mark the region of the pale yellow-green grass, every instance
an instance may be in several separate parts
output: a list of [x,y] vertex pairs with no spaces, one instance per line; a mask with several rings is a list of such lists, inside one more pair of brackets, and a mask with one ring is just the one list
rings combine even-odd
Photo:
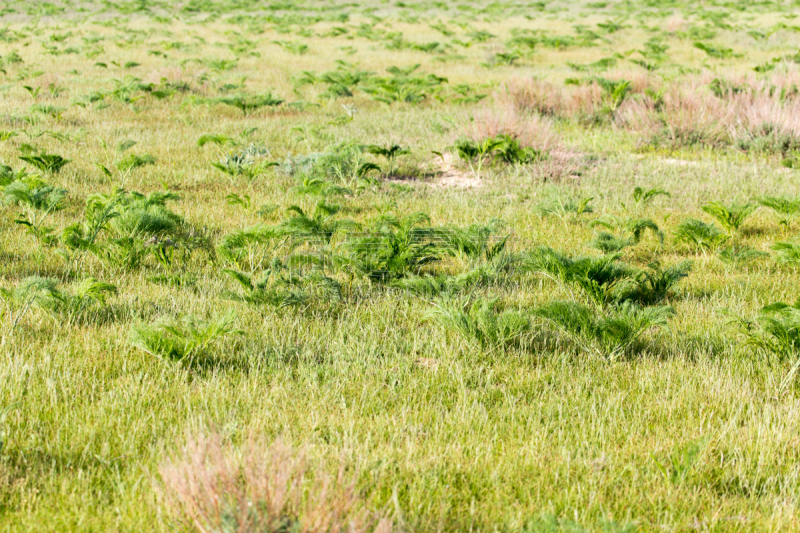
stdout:
[[[724,264],[712,250],[697,252],[674,241],[674,229],[688,217],[712,221],[699,207],[709,201],[747,202],[760,195],[800,196],[797,170],[780,166],[793,150],[741,150],[733,144],[658,145],[647,132],[573,111],[542,119],[556,140],[549,160],[525,165],[488,165],[470,188],[444,185],[438,152],[447,152],[479,109],[501,115],[503,83],[534,76],[570,96],[576,89],[567,78],[647,79],[662,88],[696,79],[733,79],[798,79],[791,60],[762,76],[751,69],[798,50],[792,5],[699,7],[688,1],[671,6],[553,2],[546,5],[476,2],[450,3],[289,4],[267,11],[268,3],[197,3],[195,11],[167,2],[125,14],[138,3],[64,5],[61,13],[41,2],[10,3],[1,23],[16,35],[0,43],[0,130],[19,134],[0,143],[0,160],[17,170],[23,143],[72,160],[59,172],[42,178],[69,191],[65,208],[50,219],[56,235],[83,218],[87,195],[125,189],[145,193],[169,189],[181,197],[171,207],[216,246],[226,234],[259,223],[280,224],[293,204],[312,211],[319,198],[296,193],[297,179],[272,168],[252,182],[228,177],[211,165],[235,147],[196,144],[202,134],[216,133],[265,147],[274,161],[327,150],[342,142],[407,146],[395,181],[382,178],[355,195],[328,199],[343,206],[338,216],[364,223],[383,213],[428,213],[432,226],[484,224],[495,218],[505,221],[509,253],[521,254],[543,244],[570,255],[599,255],[588,243],[598,231],[589,222],[605,215],[627,216],[634,187],[665,189],[672,197],[658,197],[643,213],[666,234],[663,244],[649,234],[621,258],[640,269],[656,259],[669,266],[690,258],[694,268],[665,301],[676,311],[665,329],[650,329],[632,351],[611,361],[589,352],[537,319],[522,341],[488,348],[431,319],[431,310],[444,303],[338,272],[346,297],[332,309],[257,308],[224,297],[237,287],[221,270],[236,266],[198,251],[179,273],[194,277],[189,287],[154,282],[166,270],[152,258],[133,271],[106,265],[87,253],[77,272],[58,252],[64,244],[44,246],[15,222],[20,206],[0,206],[0,287],[11,288],[32,275],[54,278],[67,293],[88,276],[117,286],[106,307],[113,319],[74,321],[33,306],[15,327],[9,310],[0,322],[0,408],[13,405],[0,420],[0,531],[192,531],[177,507],[164,505],[162,467],[170,460],[180,463],[182,446],[195,434],[216,434],[234,456],[254,437],[304,449],[320,473],[334,476],[343,465],[355,481],[359,504],[400,531],[798,531],[800,390],[789,374],[798,352],[785,359],[746,343],[732,317],[753,318],[764,305],[800,299],[798,267],[776,262],[770,245],[796,239],[798,223],[786,230],[764,207],[746,221],[735,241],[771,255],[744,266]],[[446,88],[466,83],[486,99],[462,105],[430,94],[419,103],[376,101],[363,91],[333,99],[322,96],[324,84],[295,87],[301,71],[332,72],[338,59],[385,77],[387,67],[421,65],[415,74],[447,77]],[[197,363],[162,360],[132,345],[130,329],[169,316],[217,317],[233,311],[237,333],[215,342]],[[496,298],[507,308],[525,311],[578,294],[546,277],[517,272],[503,283],[475,289],[463,298]],[[493,54],[505,51],[514,27],[576,37],[575,24],[601,33],[595,44],[553,49],[541,43],[510,65],[484,66]],[[159,100],[139,90],[131,104],[108,98],[82,107],[73,103],[92,91],[108,91],[128,75],[146,83],[185,81],[193,90]],[[227,94],[272,92],[286,103],[245,115],[216,101],[225,83],[245,83]],[[360,23],[402,33],[404,41],[452,43],[443,54],[385,47],[388,42],[355,35]],[[540,207],[553,197],[592,200],[593,213],[560,217],[542,214]],[[654,36],[670,46],[659,69],[649,73],[629,61]],[[157,161],[122,178],[114,165],[129,153],[153,155]],[[715,60],[693,45],[696,40],[731,49],[742,56]],[[324,17],[322,21],[295,23],[283,34],[277,17],[292,13]],[[616,54],[618,64],[609,70],[577,71],[567,64],[586,65]],[[463,272],[467,262],[451,258],[425,272]],[[309,50],[298,56],[273,43],[277,40],[307,43]],[[683,36],[694,24],[714,29],[714,39]],[[254,42],[254,55],[229,49],[238,36]],[[214,71],[207,60],[239,58],[232,70]],[[64,108],[59,119],[30,109],[36,103]],[[486,41],[460,46],[477,29],[494,35]],[[768,31],[781,23],[787,27],[760,41],[746,31]],[[228,203],[229,194],[250,197],[250,209]],[[626,27],[608,35],[598,27],[611,19]],[[454,174],[470,180],[471,172],[456,156]],[[45,46],[74,47],[77,53],[47,54]],[[726,14],[717,25],[701,20],[710,12]],[[320,35],[343,25],[350,33],[331,38]],[[429,26],[439,21],[455,33],[447,37]],[[255,211],[266,203],[279,207],[265,218]],[[116,147],[125,139],[137,142],[123,154]],[[50,83],[65,90],[51,98]],[[6,63],[14,50],[23,62]],[[35,99],[23,86],[42,89]]]

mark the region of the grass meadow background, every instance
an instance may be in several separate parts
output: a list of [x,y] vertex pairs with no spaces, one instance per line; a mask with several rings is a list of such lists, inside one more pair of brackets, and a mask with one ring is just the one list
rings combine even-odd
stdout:
[[800,210],[800,24],[794,2],[331,1],[23,1],[0,5],[0,296],[0,531],[461,532],[796,531],[800,490],[800,390],[796,377],[800,332],[797,220]]

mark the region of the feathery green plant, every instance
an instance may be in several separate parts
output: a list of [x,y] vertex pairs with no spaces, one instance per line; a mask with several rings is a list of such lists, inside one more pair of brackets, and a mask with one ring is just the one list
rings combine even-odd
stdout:
[[322,178],[315,178],[305,175],[301,183],[296,186],[291,188],[292,192],[305,195],[322,197],[324,199],[330,196],[342,196],[340,195],[352,196],[354,192],[347,188],[333,184]]
[[800,264],[800,245],[789,242],[779,242],[774,244],[771,248],[775,253],[775,258],[778,262],[796,265]]
[[244,289],[242,293],[225,292],[222,296],[228,299],[246,303],[256,307],[267,306],[278,308],[293,307],[307,307],[313,304],[324,304],[328,305],[340,302],[342,298],[341,287],[338,282],[318,271],[313,271],[306,273],[292,269],[276,259],[268,269],[261,274],[260,278],[256,279],[250,274],[230,269],[222,269],[224,273],[236,281]]
[[500,311],[497,298],[487,299],[480,298],[471,302],[463,299],[449,300],[439,300],[433,308],[425,315],[427,319],[434,320],[441,324],[445,329],[455,331],[470,340],[475,341],[484,349],[502,349],[519,340],[524,334],[530,330],[531,324],[527,314],[521,311],[507,309]]
[[111,195],[92,194],[86,200],[86,206],[84,212],[84,222],[72,224],[63,230],[61,240],[70,250],[91,250],[101,232],[108,229],[111,220],[119,215],[118,207],[126,194],[124,190],[118,189]]
[[75,287],[72,294],[61,291],[53,291],[44,302],[50,313],[61,318],[68,323],[79,322],[86,322],[100,316],[102,309],[106,304],[106,297],[117,293],[117,286],[91,278],[86,278]]
[[276,229],[286,236],[290,237],[297,243],[309,241],[321,242],[328,244],[338,231],[358,229],[359,225],[353,221],[344,219],[340,220],[334,219],[340,210],[340,206],[328,204],[323,200],[317,203],[312,213],[307,214],[297,205],[290,206],[286,211],[293,215],[282,222]]
[[537,210],[541,216],[557,216],[565,225],[570,220],[584,214],[592,213],[594,211],[590,203],[595,199],[591,197],[582,198],[577,201],[572,198],[557,194],[551,196],[537,206]]
[[265,173],[269,168],[279,166],[278,162],[264,160],[269,154],[267,149],[254,145],[250,146],[238,152],[232,152],[225,156],[223,156],[219,162],[212,162],[211,165],[226,174],[232,183],[236,177],[245,177],[251,185],[257,177]]
[[572,286],[579,287],[597,306],[604,306],[618,300],[621,294],[631,287],[634,282],[636,271],[628,265],[618,261],[620,254],[613,254],[596,257],[584,257],[570,258],[544,245],[527,253],[522,260],[521,268],[528,271],[544,274],[559,283],[565,288]]
[[91,278],[84,279],[75,288],[72,294],[59,289],[57,280],[51,278],[29,277],[23,280],[15,287],[11,289],[4,288],[0,289],[0,296],[7,304],[13,329],[31,308],[41,308],[56,316],[60,317],[69,323],[88,320],[99,312],[99,307],[105,305],[107,295],[116,293],[117,289],[114,285]]
[[649,264],[647,270],[642,270],[635,276],[636,285],[620,295],[619,301],[630,301],[642,305],[655,305],[666,299],[670,292],[680,281],[688,276],[692,268],[692,261],[684,261],[663,269],[659,261]]
[[680,223],[675,231],[675,240],[680,243],[684,243],[692,247],[696,250],[714,250],[718,248],[728,240],[730,236],[724,233],[714,224],[709,224],[693,218],[689,218]]
[[245,266],[251,271],[255,271],[270,263],[276,258],[279,251],[287,246],[291,247],[291,237],[274,227],[266,224],[261,223],[229,233],[222,237],[217,247],[217,253],[229,263],[241,268]]
[[779,218],[779,223],[789,230],[791,224],[800,214],[800,197],[789,197],[759,196],[756,200],[759,204],[772,210]]
[[759,259],[770,256],[768,253],[759,251],[746,246],[740,246],[732,245],[717,251],[716,255],[719,260],[733,268],[738,268],[742,266],[753,262]]
[[57,174],[66,165],[72,161],[56,154],[38,153],[40,154],[29,154],[20,156],[21,160],[29,164],[42,172]]
[[111,219],[111,225],[118,235],[143,238],[166,235],[175,233],[183,223],[183,218],[167,207],[167,202],[181,199],[176,193],[169,191],[157,191],[146,195],[135,192],[125,194],[119,198],[119,215]]
[[491,261],[504,251],[511,234],[501,238],[492,238],[503,228],[504,222],[498,219],[492,219],[487,225],[473,224],[465,228],[450,226],[440,228],[440,241],[448,254],[463,256],[471,262]]
[[32,176],[16,180],[5,187],[2,192],[2,199],[4,203],[22,206],[23,214],[14,222],[25,226],[38,242],[45,244],[52,244],[56,238],[52,235],[53,227],[43,225],[52,214],[67,207],[64,201],[68,191],[53,186],[38,178]]
[[37,307],[57,292],[57,286],[58,282],[54,279],[35,276],[23,279],[18,285],[13,288],[0,288],[0,296],[6,304],[8,317],[11,329],[14,329],[32,307]]
[[330,148],[324,153],[320,154],[313,160],[310,171],[312,176],[337,181],[340,185],[354,194],[373,182],[369,177],[370,172],[382,170],[376,165],[368,161],[364,155],[364,147],[351,142],[343,142]]
[[231,106],[240,110],[245,117],[254,111],[264,107],[276,107],[284,103],[283,99],[276,97],[271,92],[259,95],[243,94],[216,98],[216,102]]
[[490,261],[480,265],[470,270],[454,275],[439,274],[422,276],[410,274],[390,282],[393,288],[404,290],[423,297],[446,296],[452,296],[466,291],[502,283],[516,263],[516,258],[503,253],[495,257]]
[[723,312],[733,316],[733,322],[744,336],[747,344],[778,357],[781,362],[789,360],[793,364],[777,388],[780,395],[795,379],[800,367],[800,359],[797,355],[800,351],[800,299],[794,305],[778,302],[763,307],[754,319],[750,320],[734,315],[726,310]]
[[[196,238],[188,238],[183,235],[184,219],[167,207],[167,202],[180,199],[177,194],[167,191],[159,191],[146,195],[117,189],[112,195],[92,195],[87,198],[83,221],[69,226],[62,232],[61,241],[66,248],[61,254],[69,260],[74,258],[78,269],[83,259],[83,252],[89,252],[108,266],[130,270],[137,268],[149,254],[154,253],[157,258],[166,251],[165,246],[169,246],[172,252],[180,243],[185,254],[196,248],[205,246]],[[101,241],[100,234],[107,234],[107,238]],[[78,253],[74,257],[70,253]]]
[[588,244],[593,248],[597,249],[605,254],[621,252],[622,250],[635,244],[635,243],[631,237],[618,236],[605,231],[602,231],[597,233],[593,239]]
[[418,273],[421,268],[439,260],[443,252],[437,230],[427,226],[430,222],[429,216],[423,213],[417,213],[401,218],[391,215],[383,215],[372,221],[362,236],[349,239],[344,244],[347,254],[339,259],[347,266],[351,267],[357,272],[374,281],[385,282],[400,278],[410,273]]
[[649,230],[663,243],[664,236],[656,224],[651,219],[639,218],[629,218],[623,219],[611,216],[605,216],[590,222],[591,227],[601,227],[616,231],[622,235],[614,235],[608,232],[602,231],[591,241],[590,245],[605,253],[613,253],[618,252],[625,248],[639,243],[644,233]]
[[800,350],[800,300],[793,305],[789,305],[782,302],[773,303],[762,308],[753,321],[740,319],[736,321],[742,333],[746,336],[748,344],[775,354],[782,359],[793,359]]
[[129,338],[131,345],[163,360],[178,362],[186,361],[192,363],[201,357],[209,355],[209,350],[214,343],[226,337],[241,333],[235,327],[235,315],[230,312],[224,315],[206,320],[199,319],[191,315],[184,315],[179,319],[163,318],[150,325],[140,324],[135,325],[131,328]]
[[118,162],[114,165],[125,175],[127,176],[135,170],[148,165],[153,165],[157,162],[156,158],[148,154],[140,155],[134,154],[130,154]]
[[553,325],[565,333],[586,352],[595,354],[608,360],[614,360],[626,353],[637,340],[646,332],[654,328],[662,328],[666,326],[668,318],[674,314],[674,310],[669,306],[649,307],[642,307],[630,302],[608,307],[599,316],[596,310],[575,302],[554,301],[537,308],[532,314]]
[[713,217],[731,237],[738,232],[740,227],[758,207],[758,205],[748,203],[746,204],[736,203],[726,206],[720,202],[714,201],[704,205],[700,208]]

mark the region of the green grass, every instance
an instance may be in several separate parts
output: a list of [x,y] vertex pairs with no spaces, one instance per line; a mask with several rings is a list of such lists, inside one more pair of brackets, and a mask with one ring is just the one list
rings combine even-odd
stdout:
[[[309,521],[335,508],[360,531],[795,531],[800,482],[796,310],[771,304],[800,300],[800,274],[788,243],[799,243],[795,209],[800,187],[792,161],[800,150],[800,133],[790,121],[800,104],[794,7],[769,1],[756,6],[632,3],[519,3],[466,1],[458,3],[345,3],[170,2],[6,2],[0,9],[0,484],[0,531],[202,531],[186,517],[190,492],[175,488],[202,463],[229,473],[232,485],[215,488],[224,509],[211,530],[244,531],[249,506],[231,497],[245,493],[261,514],[271,501],[247,473],[262,472],[257,463],[306,465],[296,494],[260,530],[309,530]],[[718,224],[720,236],[699,247],[675,235],[688,218]],[[624,245],[613,265],[616,275],[580,269],[607,263],[596,248],[601,230]],[[651,299],[639,297],[658,273],[677,265],[674,285]],[[222,455],[192,456],[185,445],[204,435],[219,441]],[[566,308],[586,310],[588,326],[564,326]],[[547,269],[533,259],[543,245],[553,249]],[[690,97],[701,98],[707,115],[695,113]]]

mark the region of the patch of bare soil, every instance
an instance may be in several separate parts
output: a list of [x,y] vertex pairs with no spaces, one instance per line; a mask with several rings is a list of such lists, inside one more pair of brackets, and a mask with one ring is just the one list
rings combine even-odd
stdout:
[[694,166],[698,164],[698,162],[679,159],[669,158],[665,158],[660,161],[666,164],[670,165],[679,166]]
[[439,360],[432,358],[421,357],[416,359],[415,363],[419,366],[431,370],[437,370],[439,365]]
[[455,157],[451,154],[445,153],[439,161],[439,169],[440,173],[436,180],[430,183],[431,187],[442,188],[452,187],[465,189],[472,188],[480,188],[484,186],[484,181],[459,169],[454,166]]

